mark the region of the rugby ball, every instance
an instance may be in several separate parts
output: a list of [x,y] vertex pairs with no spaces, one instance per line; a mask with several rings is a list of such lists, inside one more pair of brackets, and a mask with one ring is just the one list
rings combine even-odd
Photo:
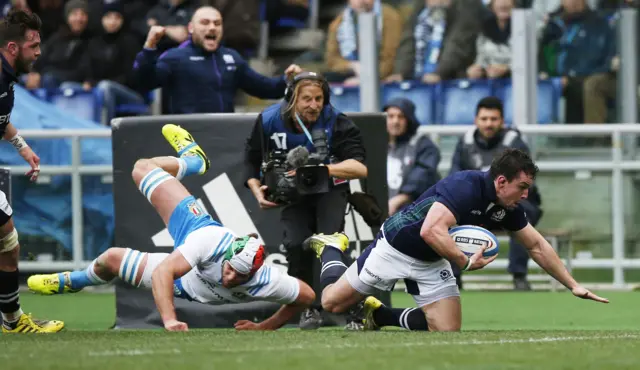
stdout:
[[458,247],[465,255],[470,256],[474,254],[481,247],[487,246],[483,254],[484,257],[491,257],[499,253],[499,247],[497,239],[493,233],[486,229],[478,226],[470,225],[462,225],[450,229],[449,233]]

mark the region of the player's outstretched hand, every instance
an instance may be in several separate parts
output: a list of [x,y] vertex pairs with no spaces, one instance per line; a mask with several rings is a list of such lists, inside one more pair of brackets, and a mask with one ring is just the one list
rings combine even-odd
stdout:
[[31,148],[27,146],[26,148],[21,149],[19,153],[32,169],[26,173],[26,176],[30,177],[30,181],[36,181],[40,172],[40,168],[39,166],[40,162],[40,158],[35,154]]
[[497,258],[498,254],[492,256],[487,258],[483,257],[483,253],[486,247],[477,250],[470,258],[470,266],[465,271],[471,271],[481,269],[493,261]]
[[178,321],[179,320],[171,320],[164,323],[164,326],[167,331],[184,331],[184,332],[188,331],[188,327],[186,323]]
[[241,330],[266,330],[263,328],[257,323],[247,320],[238,320],[234,325],[235,329],[240,331]]
[[581,286],[576,287],[572,289],[572,294],[577,297],[584,299],[588,299],[603,303],[609,303],[609,300],[605,298],[596,295],[585,288]]

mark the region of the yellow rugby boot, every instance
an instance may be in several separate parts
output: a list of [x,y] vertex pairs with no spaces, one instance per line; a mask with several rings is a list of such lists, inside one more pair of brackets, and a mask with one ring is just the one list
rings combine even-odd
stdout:
[[364,330],[368,331],[379,330],[379,326],[375,322],[373,316],[375,311],[380,308],[384,304],[374,296],[368,296],[364,302],[364,309],[363,307],[364,315],[363,323],[364,325]]
[[[196,169],[198,174],[204,174],[210,167],[210,161],[200,146],[195,141],[191,134],[181,127],[173,124],[165,124],[162,129],[162,133],[165,138],[177,153],[179,157],[187,159],[190,157],[198,157],[202,160],[202,164]],[[188,166],[192,167],[193,163],[188,160]],[[191,173],[191,167],[186,171]]]
[[75,293],[79,291],[71,288],[71,284],[70,271],[52,274],[34,275],[30,276],[27,281],[28,288],[35,293],[45,295],[49,295],[67,293]]
[[12,333],[19,333],[23,334],[28,333],[56,333],[60,331],[64,328],[64,322],[56,320],[37,320],[32,318],[30,314],[22,314],[16,323],[10,323],[4,322],[2,325],[2,332],[7,334]]
[[303,249],[311,249],[315,251],[318,258],[320,258],[325,247],[326,246],[330,246],[338,249],[343,252],[348,248],[349,244],[349,239],[345,234],[341,233],[335,233],[330,235],[318,234],[312,236],[306,239],[303,243]]

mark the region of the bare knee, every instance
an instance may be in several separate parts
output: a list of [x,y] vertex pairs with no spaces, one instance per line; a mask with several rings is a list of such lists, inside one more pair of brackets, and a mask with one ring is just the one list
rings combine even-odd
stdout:
[[331,297],[327,297],[326,295],[323,295],[321,301],[322,307],[324,311],[332,313],[341,313],[340,309],[339,304],[336,300]]
[[125,248],[120,248],[114,247],[109,249],[100,255],[96,261],[99,267],[108,271],[115,275],[117,275],[125,252]]
[[338,300],[336,295],[332,294],[330,289],[325,289],[322,295],[321,302],[323,310],[327,312],[334,313],[341,313],[346,311],[350,306],[343,301]]
[[132,172],[132,176],[134,180],[137,184],[152,170],[157,167],[151,159],[140,159],[135,162]]
[[457,332],[461,330],[461,323],[457,322],[450,322],[448,323],[429,323],[428,327],[429,331],[438,332]]

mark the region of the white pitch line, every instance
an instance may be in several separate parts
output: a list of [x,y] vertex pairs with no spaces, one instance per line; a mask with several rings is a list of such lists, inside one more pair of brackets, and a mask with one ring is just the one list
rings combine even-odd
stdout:
[[[479,340],[457,341],[423,342],[387,343],[363,344],[359,343],[319,344],[308,345],[303,344],[280,346],[245,348],[211,348],[206,352],[231,353],[289,351],[293,349],[302,350],[360,348],[367,349],[438,346],[464,346],[483,345],[506,344],[531,343],[570,342],[571,341],[588,341],[608,339],[621,340],[635,340],[640,339],[640,335],[632,335],[591,336],[545,337],[539,338],[517,339]],[[182,352],[178,349],[168,350],[160,350],[133,349],[129,350],[104,351],[100,352],[90,352],[86,355],[93,357],[141,356],[152,355],[162,355],[179,354]]]

